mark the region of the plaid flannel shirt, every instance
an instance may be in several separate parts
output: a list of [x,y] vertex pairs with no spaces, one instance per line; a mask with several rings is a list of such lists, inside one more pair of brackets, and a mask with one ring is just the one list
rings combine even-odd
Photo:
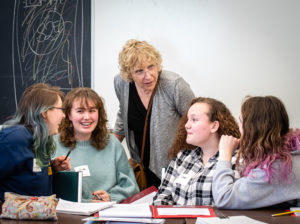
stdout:
[[[212,184],[213,176],[218,159],[219,152],[208,160],[205,166],[203,165],[202,158],[202,149],[198,146],[196,149],[183,151],[179,152],[176,158],[171,161],[167,169],[165,176],[159,189],[153,200],[153,205],[213,205]],[[232,159],[232,166],[235,171],[236,154],[235,152]],[[237,178],[239,177],[238,172],[234,171]]]

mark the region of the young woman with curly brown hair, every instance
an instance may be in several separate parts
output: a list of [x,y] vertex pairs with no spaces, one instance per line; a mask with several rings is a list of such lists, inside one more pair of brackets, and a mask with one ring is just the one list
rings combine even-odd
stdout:
[[[153,200],[154,205],[213,205],[212,188],[212,178],[218,158],[219,141],[221,136],[225,134],[239,137],[239,132],[238,125],[231,113],[223,103],[215,99],[199,97],[192,100],[188,110],[180,121],[177,130],[175,140],[171,149],[170,154],[173,158],[167,169],[166,174],[160,187],[156,195]],[[235,157],[233,157],[231,166],[235,167]]]
[[83,170],[83,191],[82,198],[84,202],[93,201],[101,202],[102,201],[120,201],[135,194],[139,191],[133,172],[130,166],[125,152],[119,140],[108,131],[107,126],[107,118],[103,102],[101,98],[96,92],[89,88],[74,88],[67,94],[63,103],[63,108],[65,109],[66,117],[63,121],[60,130],[60,135],[56,136],[57,150],[57,155],[66,155],[69,150],[72,150],[70,157],[73,170]]

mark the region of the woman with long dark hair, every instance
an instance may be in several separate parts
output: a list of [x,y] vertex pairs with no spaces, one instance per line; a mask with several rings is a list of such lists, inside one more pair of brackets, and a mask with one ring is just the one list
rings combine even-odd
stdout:
[[[289,130],[289,118],[283,103],[277,98],[273,96],[267,96],[265,97],[250,97],[246,98],[241,108],[240,125],[241,138],[239,139],[232,136],[222,136],[219,149],[220,155],[213,181],[213,195],[217,207],[229,209],[245,209],[256,208],[274,205],[285,202],[296,203],[300,196],[300,130]],[[239,150],[237,162],[237,167],[241,173],[241,178],[235,179],[230,165],[230,159],[233,151],[239,144]]]

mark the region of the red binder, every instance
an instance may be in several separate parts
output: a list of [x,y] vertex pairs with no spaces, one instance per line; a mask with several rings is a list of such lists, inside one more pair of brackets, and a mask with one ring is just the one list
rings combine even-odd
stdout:
[[120,204],[129,204],[149,194],[155,191],[157,191],[157,188],[154,186],[150,186],[152,187],[149,187],[138,193],[120,202]]
[[[152,214],[153,218],[188,218],[207,217],[216,217],[216,216],[212,207],[210,206],[187,206],[189,205],[182,206],[170,205],[166,205],[156,206],[150,205],[150,207]],[[208,215],[204,215],[198,214],[200,215],[191,214],[188,212],[185,214],[175,215],[177,214],[171,215],[160,215],[158,211],[159,208],[166,208],[179,209],[177,210],[184,208],[206,208],[208,209],[210,214]]]

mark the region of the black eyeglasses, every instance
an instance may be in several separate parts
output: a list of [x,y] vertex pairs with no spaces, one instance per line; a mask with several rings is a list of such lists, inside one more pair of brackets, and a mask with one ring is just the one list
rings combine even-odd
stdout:
[[58,109],[62,111],[63,113],[65,109],[61,107],[53,107],[55,106],[51,107],[51,109]]

